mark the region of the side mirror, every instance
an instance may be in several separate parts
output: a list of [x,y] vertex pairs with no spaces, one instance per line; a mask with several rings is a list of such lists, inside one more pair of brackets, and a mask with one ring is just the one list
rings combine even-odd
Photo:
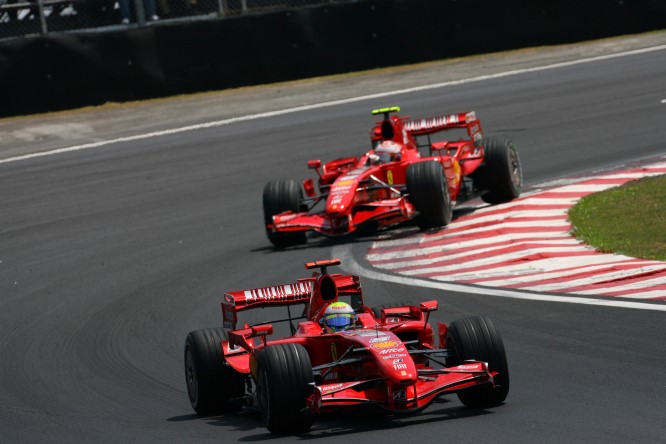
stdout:
[[438,301],[434,300],[430,301],[428,301],[420,303],[420,311],[424,313],[430,312],[438,310]]
[[251,329],[251,337],[264,336],[265,336],[269,335],[273,333],[273,328],[272,324],[266,324],[264,325],[260,325],[252,326]]
[[444,150],[448,148],[449,143],[447,141],[443,141],[441,142],[435,142],[431,144],[431,150],[434,151]]
[[305,192],[305,193],[308,197],[312,198],[316,197],[316,193],[314,183],[314,179],[310,178],[303,181],[303,185]]
[[273,334],[273,328],[272,324],[267,324],[263,325],[251,326],[251,336],[249,336],[253,338],[260,337],[265,347],[267,340],[267,336]]
[[316,169],[320,168],[321,164],[321,160],[310,160],[306,163],[308,164],[308,168],[317,170]]

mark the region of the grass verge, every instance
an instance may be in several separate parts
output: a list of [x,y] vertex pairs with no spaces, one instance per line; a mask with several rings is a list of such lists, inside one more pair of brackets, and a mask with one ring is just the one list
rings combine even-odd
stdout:
[[621,254],[632,257],[666,261],[666,175],[631,181],[621,186],[585,196],[573,207],[569,210],[569,219],[573,225],[572,234],[578,239],[604,252]]

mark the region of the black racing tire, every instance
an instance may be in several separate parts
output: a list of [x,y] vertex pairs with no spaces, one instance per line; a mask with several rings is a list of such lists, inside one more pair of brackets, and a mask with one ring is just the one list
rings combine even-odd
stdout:
[[426,230],[445,226],[452,220],[452,204],[448,185],[442,165],[435,161],[423,161],[408,166],[406,176],[407,188],[410,200],[418,212],[414,219],[420,230]]
[[483,192],[481,198],[486,202],[492,204],[504,203],[512,200],[520,195],[523,183],[522,174],[522,169],[517,149],[508,136],[497,137],[489,137],[484,139],[479,143],[484,147],[485,157],[484,164],[472,174],[475,187]]
[[207,415],[238,410],[241,405],[233,403],[232,399],[242,397],[245,392],[245,376],[239,373],[225,363],[220,343],[224,338],[224,331],[219,328],[194,330],[186,336],[184,355],[185,373],[189,399],[194,410],[201,415]]
[[463,364],[465,360],[474,360],[488,363],[490,372],[497,371],[498,373],[495,377],[495,389],[489,386],[477,387],[458,392],[459,399],[466,406],[472,408],[485,408],[495,406],[503,403],[509,393],[509,371],[503,341],[499,332],[490,318],[478,315],[460,319],[449,324],[446,337],[446,345],[449,350],[453,349],[455,356],[447,358],[447,366]]
[[[303,198],[303,191],[297,181],[289,179],[285,180],[270,181],[264,188],[263,193],[263,199],[264,221],[265,225],[272,224],[274,215],[287,211],[300,212]],[[276,233],[266,227],[267,237],[274,246],[281,248],[306,243],[307,239],[305,232]]]
[[310,394],[314,380],[311,361],[306,349],[301,344],[291,343],[285,343],[265,347],[261,353],[258,362],[257,396],[262,420],[270,432],[274,434],[299,434],[309,431],[313,422],[313,415],[303,412],[306,405],[306,398]]

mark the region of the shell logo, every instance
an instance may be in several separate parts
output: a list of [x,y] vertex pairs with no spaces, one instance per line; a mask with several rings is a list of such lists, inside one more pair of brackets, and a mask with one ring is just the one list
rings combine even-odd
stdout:
[[371,348],[372,347],[376,349],[383,349],[395,347],[400,344],[398,343],[400,342],[387,340],[388,341],[384,341],[371,344]]
[[453,161],[454,179],[456,184],[460,183],[461,177],[461,167],[458,161],[454,159]]

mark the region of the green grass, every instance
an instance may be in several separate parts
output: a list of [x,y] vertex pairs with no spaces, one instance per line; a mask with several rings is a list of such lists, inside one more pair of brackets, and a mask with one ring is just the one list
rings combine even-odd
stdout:
[[569,219],[573,225],[572,234],[578,239],[604,252],[610,252],[640,258],[666,261],[666,175],[631,181],[621,186],[585,196],[569,211]]

